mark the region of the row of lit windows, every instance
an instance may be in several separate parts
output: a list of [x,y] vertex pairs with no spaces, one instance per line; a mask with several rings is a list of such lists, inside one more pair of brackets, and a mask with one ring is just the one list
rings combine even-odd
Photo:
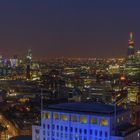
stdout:
[[[85,116],[80,116],[80,121],[79,119],[80,123],[86,123],[84,124],[88,123],[88,118]],[[101,119],[100,121],[100,125],[103,126],[108,126],[108,120],[106,119]],[[68,121],[68,115],[65,114],[61,114],[60,116],[60,120],[64,121]],[[73,122],[78,122],[78,116],[74,115],[71,115],[70,120]],[[90,118],[90,124],[97,124],[98,122],[97,118]],[[48,111],[47,113],[43,113],[43,118],[48,119],[50,119],[50,114]],[[59,115],[57,113],[53,113],[53,119],[55,120],[59,120]]]

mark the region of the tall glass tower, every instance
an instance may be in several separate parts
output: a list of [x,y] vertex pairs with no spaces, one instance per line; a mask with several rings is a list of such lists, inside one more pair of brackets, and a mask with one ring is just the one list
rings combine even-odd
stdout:
[[128,43],[129,44],[127,53],[128,59],[133,59],[134,57],[135,52],[134,47],[134,43],[133,34],[134,33],[130,32],[129,37],[130,37]]

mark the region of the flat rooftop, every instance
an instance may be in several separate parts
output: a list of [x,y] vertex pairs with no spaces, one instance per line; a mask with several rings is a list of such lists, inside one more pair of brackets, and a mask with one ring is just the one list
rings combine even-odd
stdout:
[[[62,103],[64,104],[59,104],[48,106],[47,110],[50,110],[62,112],[72,112],[92,114],[100,114],[109,115],[114,114],[115,109],[115,105],[111,105],[99,103]],[[116,110],[117,114],[123,112],[128,111],[126,110],[121,107],[116,107]]]
[[17,136],[15,137],[9,139],[11,140],[32,140],[32,137],[30,136]]
[[117,135],[120,136],[126,136],[138,130],[140,130],[140,126],[134,125],[127,123],[125,124],[124,124],[118,127],[117,130]]

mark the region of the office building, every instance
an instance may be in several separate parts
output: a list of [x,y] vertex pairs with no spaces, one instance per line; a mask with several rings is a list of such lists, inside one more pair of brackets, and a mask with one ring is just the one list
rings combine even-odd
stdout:
[[134,44],[133,33],[131,31],[129,35],[130,36],[128,44],[129,44],[128,49],[128,53],[127,51],[128,58],[131,58],[129,59],[134,58],[135,51],[134,48]]
[[[132,116],[130,111],[119,107],[114,106],[116,105],[111,105],[96,103],[64,103],[66,104],[62,104],[52,105],[47,108],[47,109],[42,111],[42,113],[41,126],[33,126],[32,139],[35,140],[140,140],[140,128],[136,126],[131,125],[131,118]],[[116,112],[115,110],[116,107]]]
[[138,62],[138,58],[137,60],[138,54],[136,53],[135,55],[135,51],[134,42],[133,34],[131,31],[130,36],[128,43],[127,58],[125,68],[125,73],[126,71],[127,75],[132,76],[134,76],[140,73],[140,66]]

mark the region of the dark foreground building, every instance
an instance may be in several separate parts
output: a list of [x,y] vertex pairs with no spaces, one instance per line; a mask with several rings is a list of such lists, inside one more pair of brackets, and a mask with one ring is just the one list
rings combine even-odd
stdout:
[[10,138],[10,140],[32,140],[31,136],[18,136],[16,137]]

